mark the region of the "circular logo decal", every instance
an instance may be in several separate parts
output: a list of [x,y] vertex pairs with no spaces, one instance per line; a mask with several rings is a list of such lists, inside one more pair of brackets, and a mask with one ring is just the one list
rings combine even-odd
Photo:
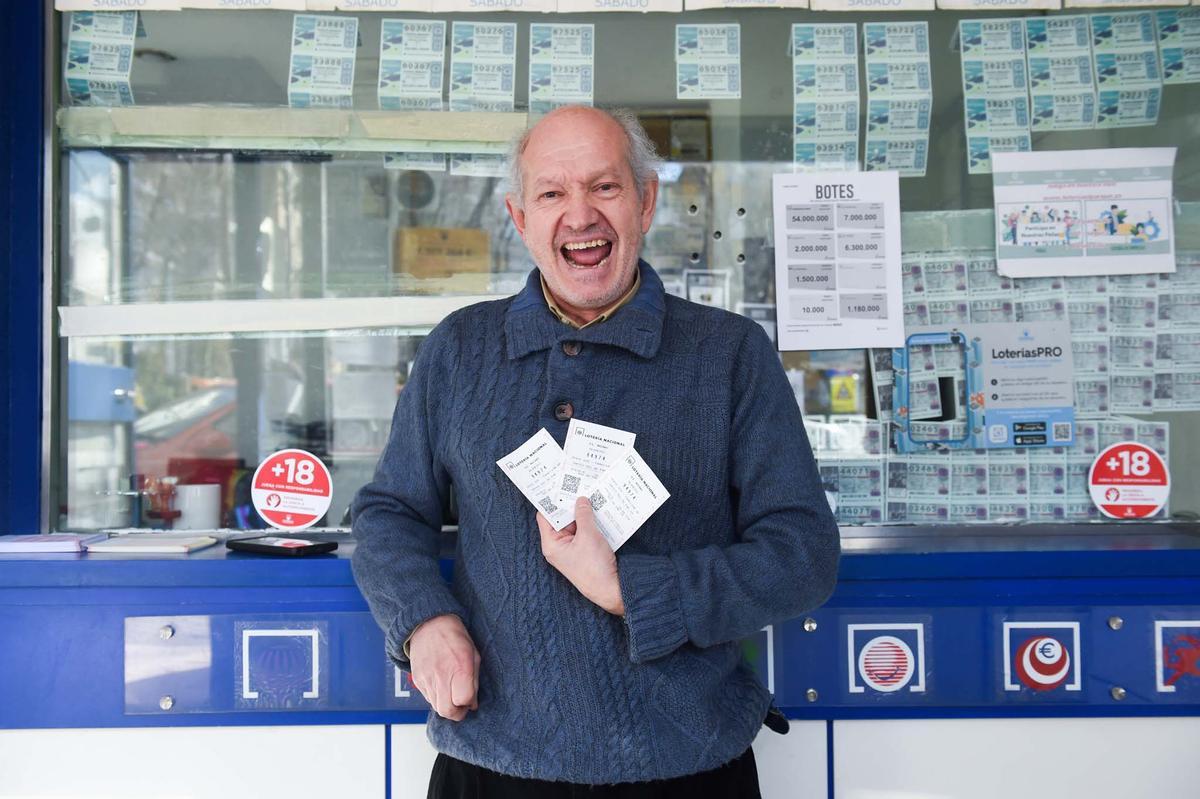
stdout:
[[1068,679],[1071,668],[1071,661],[1069,653],[1057,639],[1047,636],[1035,636],[1023,642],[1016,652],[1014,665],[1017,677],[1022,684],[1035,691],[1049,691],[1062,685]]
[[254,473],[251,488],[251,498],[256,511],[266,522],[276,528],[286,530],[300,530],[310,527],[322,518],[330,506],[332,483],[329,470],[320,459],[308,452],[297,449],[287,449],[272,454],[262,462]]
[[881,692],[895,692],[904,687],[913,677],[915,659],[912,651],[908,644],[894,636],[885,635],[873,638],[860,651],[858,659],[858,670],[864,681],[872,688]]
[[1170,479],[1167,464],[1155,450],[1138,442],[1126,441],[1109,446],[1098,454],[1089,471],[1089,490],[1093,502],[1106,517],[1121,519],[1145,518],[1159,513],[1166,503],[1170,489]]

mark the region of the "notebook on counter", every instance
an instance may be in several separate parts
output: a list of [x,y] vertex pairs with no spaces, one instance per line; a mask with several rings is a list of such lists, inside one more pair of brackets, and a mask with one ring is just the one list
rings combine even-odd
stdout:
[[217,543],[217,539],[211,536],[197,535],[188,536],[150,533],[151,534],[123,534],[87,544],[86,548],[89,553],[109,553],[132,554],[148,553],[163,554],[185,554],[209,547]]
[[85,534],[58,533],[54,534],[6,535],[0,537],[0,554],[15,553],[72,553],[81,552],[89,544],[101,541],[107,538],[107,534]]

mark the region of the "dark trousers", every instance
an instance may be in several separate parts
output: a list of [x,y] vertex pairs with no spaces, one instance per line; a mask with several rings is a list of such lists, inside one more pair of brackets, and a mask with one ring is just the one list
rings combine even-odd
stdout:
[[433,765],[427,799],[761,799],[755,762],[752,750],[748,748],[743,754],[726,764],[713,770],[668,780],[595,786],[527,779],[504,775],[440,754]]

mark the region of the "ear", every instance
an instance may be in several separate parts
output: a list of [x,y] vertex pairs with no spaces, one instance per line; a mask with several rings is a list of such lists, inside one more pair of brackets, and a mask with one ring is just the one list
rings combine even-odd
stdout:
[[657,176],[652,179],[648,180],[645,186],[644,195],[642,200],[641,225],[643,235],[649,231],[655,212],[659,186]]
[[505,195],[505,205],[509,215],[513,222],[520,236],[524,239],[525,221],[526,223],[525,211],[516,204],[514,195],[510,193]]

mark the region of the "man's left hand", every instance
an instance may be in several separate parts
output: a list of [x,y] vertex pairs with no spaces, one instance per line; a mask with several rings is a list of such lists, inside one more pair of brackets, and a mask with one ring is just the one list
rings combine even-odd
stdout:
[[579,497],[576,502],[576,521],[556,532],[542,514],[536,515],[541,537],[541,546],[544,558],[588,599],[604,610],[615,615],[624,616],[625,610],[621,595],[615,555],[598,529],[589,500],[585,497]]

